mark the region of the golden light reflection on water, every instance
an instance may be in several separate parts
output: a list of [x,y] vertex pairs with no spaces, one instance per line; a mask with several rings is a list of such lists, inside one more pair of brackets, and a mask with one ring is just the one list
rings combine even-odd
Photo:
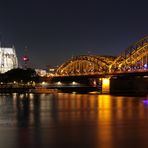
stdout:
[[[78,141],[86,141],[95,148],[102,147],[114,147],[121,144],[125,147],[124,143],[126,143],[131,139],[137,141],[142,141],[145,137],[146,134],[148,137],[148,133],[144,131],[148,131],[147,124],[148,126],[148,107],[142,101],[147,98],[137,97],[126,97],[120,96],[85,94],[56,93],[58,94],[12,94],[12,100],[10,95],[0,96],[0,106],[1,116],[4,116],[3,112],[10,113],[11,119],[13,119],[13,123],[16,123],[15,126],[32,127],[37,127],[40,129],[47,129],[46,135],[44,132],[40,133],[40,139],[48,143],[45,138],[47,136],[51,137],[57,141],[64,137],[71,137],[70,142],[74,143]],[[66,138],[61,140],[66,142]],[[52,132],[50,131],[52,128]],[[147,142],[147,140],[144,141]]]
[[[103,95],[96,95],[68,94],[60,94],[57,96],[58,100],[58,109],[63,111],[64,112],[60,112],[60,122],[66,124],[65,120],[69,123],[73,119],[78,122],[82,120],[86,122],[92,123],[96,127],[94,132],[93,132],[95,136],[94,137],[97,144],[95,144],[105,148],[108,147],[114,147],[114,145],[121,143],[125,140],[125,143],[128,138],[126,137],[131,137],[136,140],[137,136],[133,138],[133,134],[141,134],[142,136],[141,130],[136,130],[144,123],[140,121],[142,120],[140,119],[144,119],[144,116],[148,115],[145,109],[146,109],[140,98],[136,97],[130,97]],[[66,120],[67,118],[69,121]]]
[[73,109],[78,111],[81,110],[91,110],[96,109],[97,105],[96,100],[97,102],[97,97],[95,95],[75,94],[64,94],[60,93],[62,94],[58,94],[58,108],[60,109],[69,110],[73,110]]
[[[48,94],[50,95],[44,94],[39,95],[29,94],[27,95],[23,94],[17,95],[19,94],[13,94],[13,106],[15,110],[17,110],[17,106],[21,107],[20,110],[24,109],[24,107],[28,107],[29,111],[34,111],[36,107],[39,111],[43,111],[40,113],[41,119],[43,115],[44,116],[45,112],[47,113],[51,113],[51,111],[55,111],[57,113],[62,115],[63,113],[68,115],[77,115],[77,117],[82,115],[82,113],[89,117],[97,118],[98,122],[98,124],[108,123],[113,121],[114,120],[119,121],[124,119],[125,118],[130,119],[134,115],[140,116],[143,117],[145,112],[144,113],[145,109],[143,103],[138,100],[138,99],[130,97],[116,97],[108,95],[96,95],[80,94],[60,93],[58,94]],[[3,104],[6,100],[1,97],[0,102],[0,104]],[[27,102],[27,99],[24,98],[29,98]]]

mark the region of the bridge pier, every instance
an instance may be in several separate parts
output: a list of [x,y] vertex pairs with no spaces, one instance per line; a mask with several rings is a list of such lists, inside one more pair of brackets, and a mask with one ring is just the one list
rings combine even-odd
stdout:
[[106,94],[110,93],[110,78],[101,78],[102,82],[102,91],[100,91],[104,94]]
[[126,76],[122,76],[112,77],[110,81],[110,93],[113,94],[127,94],[140,95],[144,95],[148,94],[148,74],[144,75],[140,75],[142,76],[138,75],[132,76],[133,75]]

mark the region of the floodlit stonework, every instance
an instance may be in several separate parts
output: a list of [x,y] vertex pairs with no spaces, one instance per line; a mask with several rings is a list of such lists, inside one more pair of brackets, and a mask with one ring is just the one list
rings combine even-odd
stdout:
[[12,69],[17,68],[18,68],[18,61],[15,50],[14,48],[6,48],[0,47],[0,73],[4,73]]

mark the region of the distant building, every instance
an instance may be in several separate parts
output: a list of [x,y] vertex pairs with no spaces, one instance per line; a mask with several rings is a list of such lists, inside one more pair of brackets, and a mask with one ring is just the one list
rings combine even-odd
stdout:
[[15,50],[14,48],[6,48],[0,47],[0,73],[4,73],[12,69],[18,68],[18,61]]
[[47,72],[47,70],[39,69],[35,69],[35,70],[37,74],[38,75],[42,77],[49,77],[54,75],[55,73],[55,69],[54,68],[50,68],[50,70],[49,68]]
[[35,69],[35,70],[37,74],[38,75],[42,77],[46,76],[47,74],[46,70],[40,69]]
[[50,68],[49,71],[49,73],[55,73],[56,69],[54,68]]

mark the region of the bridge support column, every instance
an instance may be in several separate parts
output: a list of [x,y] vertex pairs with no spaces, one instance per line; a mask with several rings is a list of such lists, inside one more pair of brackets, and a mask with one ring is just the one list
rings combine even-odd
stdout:
[[102,93],[110,93],[110,78],[102,78]]

